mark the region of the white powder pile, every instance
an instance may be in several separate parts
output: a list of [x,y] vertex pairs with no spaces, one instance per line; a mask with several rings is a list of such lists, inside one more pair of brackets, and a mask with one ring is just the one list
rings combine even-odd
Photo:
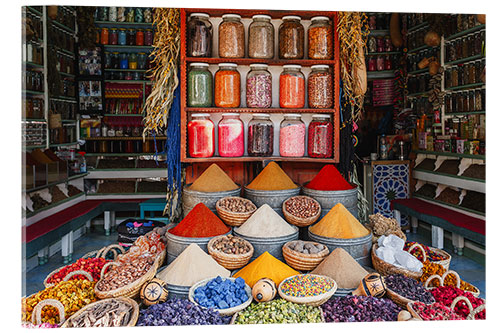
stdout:
[[243,224],[238,228],[235,229],[236,232],[244,236],[265,238],[286,236],[295,233],[296,229],[289,224],[281,217],[268,205],[266,204],[257,209],[253,215]]

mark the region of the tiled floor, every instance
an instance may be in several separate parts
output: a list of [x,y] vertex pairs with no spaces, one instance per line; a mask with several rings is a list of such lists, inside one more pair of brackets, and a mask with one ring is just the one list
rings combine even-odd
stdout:
[[[480,297],[485,298],[485,266],[465,256],[459,256],[453,253],[452,249],[445,247],[445,250],[453,256],[450,265],[450,269],[457,271],[464,280],[474,285],[480,289],[481,293]],[[117,238],[117,234],[113,233],[109,236],[104,236],[102,228],[87,234],[75,241],[74,246],[74,251],[73,255],[74,261],[91,251],[96,250],[113,243],[116,243]],[[26,276],[25,291],[23,295],[30,295],[44,288],[43,281],[48,274],[59,267],[63,266],[60,253],[57,253],[51,257],[48,263],[42,266],[38,266],[27,273]],[[423,234],[415,234],[409,233],[408,240],[420,242],[426,244],[430,244],[430,236]]]

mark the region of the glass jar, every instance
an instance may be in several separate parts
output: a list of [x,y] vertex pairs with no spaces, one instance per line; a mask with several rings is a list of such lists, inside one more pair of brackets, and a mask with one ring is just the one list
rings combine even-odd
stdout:
[[247,75],[246,80],[246,101],[247,107],[254,108],[270,108],[272,104],[272,78],[271,74],[268,70],[268,65],[264,64],[250,64],[250,70]]
[[332,75],[329,69],[329,65],[312,65],[311,68],[311,72],[308,77],[308,83],[307,81],[308,91],[308,103],[310,108],[331,108],[333,104],[333,82]]
[[458,82],[458,68],[459,67],[456,66],[452,67],[450,71],[451,71],[451,80],[449,88],[450,87],[455,87],[459,85]]
[[319,59],[323,60],[328,59],[332,59],[333,55],[333,31],[332,26],[328,17],[324,16],[317,16],[311,18],[311,24],[308,29],[308,55],[309,59]]
[[283,21],[280,26],[278,31],[279,47],[279,59],[304,59],[304,39],[305,31],[303,26],[300,22],[301,18],[298,16],[284,16],[282,19]]
[[385,63],[384,58],[382,55],[378,55],[376,61],[376,67],[377,71],[383,71],[385,67]]
[[454,61],[457,59],[456,54],[456,42],[449,42],[447,45],[447,61]]
[[244,152],[244,130],[243,123],[240,118],[238,113],[223,113],[220,121],[218,125],[218,150],[219,156],[224,157],[239,157],[243,156]]
[[140,29],[136,31],[136,45],[141,46],[145,45],[144,44],[144,31],[141,29]]
[[193,107],[207,107],[212,106],[213,92],[213,80],[211,72],[208,69],[209,64],[205,63],[190,63],[190,70],[188,74],[188,79],[187,83],[188,87],[188,95],[187,100],[188,106]]
[[279,85],[280,89],[279,94],[279,103],[281,108],[303,108],[305,104],[305,78],[301,70],[301,65],[284,65],[282,73],[280,75]]
[[109,34],[109,44],[112,45],[117,45],[118,43],[118,33],[117,29],[113,28],[111,28]]
[[446,94],[444,99],[445,109],[445,113],[448,114],[453,112],[452,99],[452,94]]
[[129,65],[128,61],[128,57],[127,53],[120,53],[119,57],[120,69],[128,69]]
[[219,26],[219,57],[224,58],[243,58],[245,55],[245,32],[243,23],[241,21],[241,16],[237,14],[224,14],[222,17],[222,21]]
[[462,43],[462,58],[466,58],[469,56],[469,52],[468,45],[469,47],[468,39],[467,41],[468,36],[465,36],[461,39]]
[[126,29],[122,28],[120,28],[118,32],[118,44],[121,45],[127,45],[127,34]]
[[374,56],[369,56],[368,59],[368,71],[376,71],[377,67],[376,66],[376,57]]
[[146,29],[144,35],[144,45],[149,46],[151,46],[153,43],[153,30],[151,29]]
[[144,9],[144,22],[147,23],[152,23],[153,18],[152,8],[148,8],[150,7]]
[[476,91],[475,89],[475,94],[474,98],[475,104],[475,110],[478,111],[483,111],[486,109],[483,109],[483,95],[481,91],[481,89],[477,89]]
[[251,58],[270,59],[274,58],[274,27],[271,22],[271,17],[267,15],[253,15],[252,18],[253,20],[248,29],[248,56]]
[[465,85],[469,84],[469,70],[470,64],[464,64],[460,67],[462,67],[462,76],[463,74],[462,84]]
[[125,15],[125,21],[131,23],[133,23],[134,22],[135,10],[134,8],[127,8]]
[[333,138],[333,125],[330,120],[330,115],[313,115],[312,120],[308,128],[308,156],[316,158],[328,158],[332,157],[333,150],[333,146],[332,142]]
[[[120,68],[120,64],[119,53],[117,52],[113,52],[111,55],[111,68],[114,69],[118,69]],[[128,64],[127,65],[128,67]]]
[[384,63],[384,70],[391,70],[393,65],[392,62],[392,60],[390,56],[388,54],[385,58]]
[[469,100],[469,96],[467,92],[463,92],[461,93],[463,102],[462,103],[462,112],[466,112],[473,111],[470,109]]
[[461,39],[458,39],[453,42],[455,46],[455,53],[456,55],[455,60],[461,59],[463,58],[462,54],[463,56],[462,50],[463,52],[462,41]]
[[214,128],[214,123],[209,118],[209,114],[203,113],[191,114],[191,120],[188,124],[188,150],[190,157],[197,158],[212,157],[214,154],[215,141]]
[[476,110],[475,99],[475,94],[473,90],[469,90],[467,94],[468,94],[469,111],[471,112],[475,111],[479,111],[481,110]]
[[117,10],[117,22],[125,22],[125,14],[126,8],[124,7],[118,7]]
[[101,30],[100,39],[100,43],[104,45],[107,45],[109,42],[109,32],[108,28],[102,28]]
[[144,18],[143,9],[139,7],[138,6],[135,10],[134,21],[137,23],[142,23],[144,22]]
[[377,52],[384,52],[385,48],[385,41],[383,37],[382,36],[378,36],[376,39],[377,45]]
[[114,22],[118,21],[117,20],[117,7],[109,7],[109,11],[108,15],[109,21]]
[[139,53],[138,54],[138,69],[146,69],[147,59],[146,53],[142,52],[141,52]]
[[113,67],[112,66],[111,60],[112,60],[110,52],[104,52],[104,67],[105,69],[109,69]]
[[458,80],[457,85],[460,86],[464,85],[464,70],[463,65],[458,65],[457,68],[457,72]]
[[480,83],[481,81],[481,76],[483,68],[481,63],[482,62],[478,61],[474,63],[475,71],[475,79],[474,79],[476,83]]
[[285,114],[283,120],[280,125],[280,133],[279,142],[280,156],[287,157],[303,157],[305,152],[305,137],[306,127],[302,120],[300,114]]
[[456,108],[457,107],[456,111],[459,112],[463,112],[463,95],[460,93],[455,94],[457,95],[457,104]]
[[376,38],[372,36],[371,36],[369,37],[368,38],[368,51],[369,53],[373,53],[377,52],[377,45]]
[[393,50],[393,46],[390,36],[386,36],[385,39],[385,51],[388,52],[392,52]]
[[205,13],[192,13],[189,18],[187,26],[187,33],[188,37],[187,42],[187,52],[188,56],[193,57],[212,57],[212,40],[213,30],[211,22],[209,20],[209,15]]
[[134,53],[130,53],[129,58],[128,56],[128,61],[129,69],[137,69],[138,64],[137,55]]
[[136,41],[135,34],[135,30],[133,29],[129,29],[127,32],[126,38],[127,42],[127,45],[131,46],[135,45]]
[[249,156],[273,156],[274,132],[274,128],[273,123],[270,119],[270,114],[253,114],[252,119],[248,125],[248,132],[247,151]]
[[468,80],[469,84],[474,84],[477,82],[476,79],[476,68],[475,63],[469,63],[468,66]]
[[230,107],[235,108],[239,107],[240,103],[240,75],[237,69],[237,65],[233,63],[219,63],[219,69],[215,75],[215,106],[220,107]]

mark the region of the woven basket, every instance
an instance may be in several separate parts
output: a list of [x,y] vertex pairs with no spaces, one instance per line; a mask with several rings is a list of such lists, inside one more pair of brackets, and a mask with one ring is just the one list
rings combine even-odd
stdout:
[[[444,256],[446,259],[438,261],[430,261],[433,263],[439,264],[443,266],[446,270],[449,270],[450,263],[452,258],[450,254],[443,250],[437,248],[431,247],[429,247],[429,250],[438,254],[439,255]],[[418,248],[423,252],[421,253],[426,253],[422,246],[418,243],[414,243],[407,251],[408,253],[412,254],[412,250],[416,248]]]
[[[304,254],[294,250],[290,249],[289,246],[293,241],[289,241],[283,245],[282,250],[283,256],[287,264],[296,270],[301,271],[311,271],[315,269],[329,254],[329,249],[325,245],[325,249],[315,254]],[[316,242],[305,242],[307,243],[320,244]]]
[[[472,305],[468,299],[466,297],[462,296],[457,296],[453,301],[449,308],[454,312],[454,309],[456,305],[459,301],[464,300],[469,308],[470,311],[468,317],[467,315],[466,320],[475,320],[475,315],[485,309],[485,303],[473,309]],[[409,302],[407,305],[407,309],[413,317],[418,319],[423,320],[419,314],[414,310],[413,305],[416,302]]]
[[[440,286],[444,286],[444,281],[447,275],[450,274],[455,275],[457,282],[458,283],[454,286],[460,289],[460,285],[461,279],[458,273],[452,270],[449,270],[442,275],[444,276],[440,276],[436,274],[431,276],[426,280],[424,285],[428,290],[432,290],[437,287],[430,287],[428,286],[431,281],[435,279],[438,279]],[[472,291],[467,291],[477,298],[480,294],[480,290],[472,284],[468,283],[470,285],[476,290]]]
[[[372,264],[376,271],[383,276],[394,274],[401,274],[413,279],[418,280],[422,274],[422,272],[415,272],[398,267],[394,265],[388,263],[379,258],[376,254],[376,249],[378,248],[378,244],[374,244],[372,247],[371,256],[372,260]],[[424,260],[425,258],[425,252],[424,254]]]
[[[234,314],[233,315],[229,324],[230,325],[235,325],[235,322],[237,318],[240,311],[239,311]],[[321,307],[318,307],[319,311],[320,311],[322,323],[326,323],[324,312],[323,312]]]
[[[101,258],[99,257],[105,258],[110,250],[113,255],[113,259],[111,260],[116,260],[118,254],[121,254],[125,253],[126,251],[123,247],[118,244],[112,244],[108,246],[101,248],[102,249],[92,251],[87,253],[83,256],[82,257],[83,259],[90,258]],[[118,251],[119,249],[120,253],[118,253],[117,249]]]
[[[321,207],[318,201],[311,197],[307,196],[296,196],[289,198],[283,202],[282,207],[282,211],[285,218],[287,222],[296,226],[300,227],[304,227],[309,226],[316,222],[320,216],[321,214]],[[300,218],[293,215],[286,210],[286,202],[294,198],[302,198],[300,197],[308,198],[306,199],[311,200],[317,204],[320,208],[317,213],[313,216],[308,218]]]
[[[216,202],[216,210],[218,215],[221,219],[226,225],[236,227],[241,225],[258,209],[249,199],[238,197],[225,197],[220,199]],[[253,205],[253,209],[249,212],[242,213],[232,212],[224,209],[220,207],[220,201],[226,199],[230,198],[237,198],[241,200],[249,202]]]
[[[139,316],[139,307],[137,303],[133,300],[129,298],[125,297],[119,297],[114,299],[115,300],[121,302],[126,303],[132,306],[131,314],[128,322],[127,327],[135,326]],[[105,303],[110,301],[110,299],[104,299],[92,303],[87,305],[75,313],[69,318],[67,319],[61,327],[64,328],[75,327],[70,325],[72,319],[77,317],[81,315],[85,312],[90,310],[97,305]]]
[[[86,271],[82,270],[77,270],[67,274],[63,279],[63,281],[68,281],[72,276],[77,275],[84,275],[87,279],[88,280],[92,282],[94,280],[90,273]],[[46,289],[47,288],[55,285],[57,283],[49,283],[47,282],[50,277],[66,266],[57,269],[51,272],[45,279],[43,283]]]
[[[238,312],[243,310],[250,305],[253,299],[252,296],[252,289],[245,283],[245,291],[248,297],[247,301],[237,306],[231,308],[225,309],[212,309],[220,313],[220,315],[227,316],[232,315]],[[194,293],[197,288],[205,285],[214,278],[208,278],[194,284],[194,285],[190,287],[188,297],[189,301],[200,306],[201,307],[205,308],[197,303],[194,298]],[[228,279],[234,282],[237,278],[221,278],[224,280]]]
[[[113,290],[107,291],[100,291],[99,286],[102,279],[96,283],[94,290],[97,298],[102,299],[114,297],[127,297],[134,298],[139,296],[140,290],[143,284],[153,278],[155,275],[160,263],[162,255],[156,257],[155,261],[147,272],[139,278],[125,286]],[[116,262],[109,262],[102,267],[101,274],[102,278],[103,274],[108,266],[113,265],[119,266],[120,264]]]
[[41,313],[43,308],[48,305],[52,306],[56,308],[59,314],[60,320],[58,324],[59,325],[63,324],[66,320],[65,315],[64,305],[58,300],[54,299],[44,299],[37,303],[37,305],[33,308],[32,315],[32,324],[37,325],[42,324],[42,322]]
[[207,243],[208,252],[220,265],[229,270],[233,270],[238,269],[246,265],[250,260],[254,252],[254,248],[251,243],[246,240],[242,239],[245,243],[249,245],[250,251],[244,254],[227,254],[217,250],[213,249],[213,244],[219,239],[226,236],[222,235],[213,238]]
[[319,306],[325,303],[329,299],[333,296],[338,286],[335,280],[327,276],[320,275],[314,274],[310,274],[310,275],[319,277],[324,278],[334,283],[334,286],[327,292],[320,295],[315,296],[303,297],[298,297],[290,296],[286,294],[282,291],[282,285],[287,281],[299,275],[292,276],[284,280],[279,284],[278,288],[278,292],[281,298],[294,303],[313,306]]

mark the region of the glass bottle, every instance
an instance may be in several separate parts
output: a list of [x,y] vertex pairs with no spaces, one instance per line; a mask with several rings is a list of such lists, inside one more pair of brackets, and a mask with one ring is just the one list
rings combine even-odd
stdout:
[[188,151],[190,157],[197,158],[212,157],[214,154],[215,141],[214,126],[213,122],[209,118],[209,114],[203,113],[191,114],[191,120],[188,124]]
[[376,66],[376,57],[374,56],[369,56],[367,62],[368,60],[368,71],[376,71],[377,67]]
[[373,53],[377,52],[377,45],[375,37],[371,36],[369,37],[368,38],[368,53]]
[[274,134],[274,127],[269,114],[253,114],[251,120],[248,125],[248,132],[247,151],[249,156],[273,156]]
[[239,157],[243,156],[244,152],[244,129],[243,124],[238,113],[223,113],[220,121],[218,125],[218,150],[219,156],[224,157]]
[[241,16],[237,14],[224,14],[222,17],[222,21],[219,25],[219,57],[224,58],[243,58],[245,55],[245,32],[243,24],[241,21]]
[[316,158],[328,158],[332,157],[333,137],[333,126],[330,120],[330,115],[324,114],[312,115],[312,120],[308,128],[308,156]]
[[137,57],[138,56],[134,53],[130,53],[128,61],[129,69],[137,69],[138,62]]
[[468,80],[469,84],[473,84],[476,83],[476,68],[475,63],[469,63],[468,66]]
[[330,21],[328,17],[324,16],[316,16],[311,18],[311,24],[308,29],[308,55],[309,59],[322,59],[320,60],[332,59],[333,55],[333,29]]
[[220,107],[227,107],[236,108],[240,106],[240,89],[241,91],[240,75],[237,69],[237,65],[233,63],[219,63],[219,69],[215,75],[215,96],[214,98],[215,106]]
[[279,47],[279,59],[304,59],[304,41],[305,31],[303,26],[300,22],[301,18],[299,16],[295,16],[284,16],[282,19],[283,21],[280,26],[278,31]]
[[468,45],[469,47],[468,39],[467,41],[468,36],[465,36],[461,39],[462,43],[462,58],[466,58],[469,57],[469,52]]
[[311,72],[308,77],[308,83],[307,81],[308,91],[308,103],[310,108],[331,108],[333,104],[333,79],[328,65],[312,65],[311,68]]
[[250,64],[250,70],[247,75],[246,82],[246,101],[247,107],[254,108],[270,108],[272,104],[272,78],[271,74],[268,70],[268,65],[264,64]]
[[188,95],[187,100],[188,106],[193,107],[207,107],[212,106],[213,94],[213,80],[211,72],[208,69],[209,64],[205,63],[191,63],[187,81],[188,89]]
[[305,104],[305,78],[301,70],[301,65],[293,65],[284,65],[282,73],[280,75],[279,85],[280,89],[279,96],[279,103],[281,108],[303,108]]
[[388,54],[385,58],[384,65],[384,69],[387,70],[391,70],[392,68],[392,60],[390,56]]
[[386,36],[385,39],[385,51],[388,52],[392,52],[394,50],[392,42],[390,36]]
[[279,142],[280,156],[287,157],[303,157],[305,152],[305,137],[306,127],[302,120],[300,114],[285,114],[283,120],[280,125],[280,133]]
[[213,28],[211,23],[209,20],[209,15],[205,13],[192,13],[189,18],[187,26],[187,33],[188,37],[187,42],[187,52],[188,56],[193,57],[212,57],[212,42]]
[[274,58],[274,27],[271,22],[271,17],[268,15],[253,15],[252,18],[253,20],[248,29],[248,56],[251,58],[270,59]]

